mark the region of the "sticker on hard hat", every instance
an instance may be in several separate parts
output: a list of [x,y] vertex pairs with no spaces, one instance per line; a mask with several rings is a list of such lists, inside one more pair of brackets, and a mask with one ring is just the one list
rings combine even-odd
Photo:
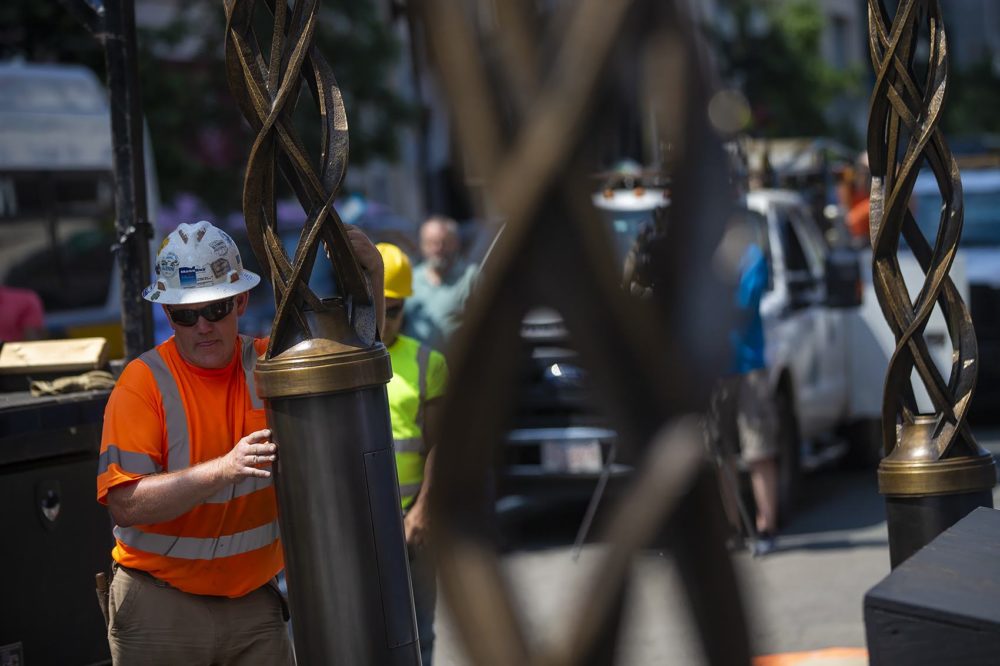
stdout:
[[179,280],[181,288],[188,288],[198,286],[199,283],[203,283],[210,282],[210,279],[202,278],[199,277],[198,273],[205,271],[204,267],[179,267]]
[[220,278],[231,270],[231,266],[228,260],[224,258],[219,258],[212,262],[211,265],[212,270],[216,278]]
[[211,241],[210,246],[216,255],[220,257],[224,257],[228,250],[228,246],[226,242],[221,240]]
[[179,260],[176,254],[172,252],[167,252],[161,256],[157,266],[160,274],[167,278],[172,278],[174,275],[179,265]]

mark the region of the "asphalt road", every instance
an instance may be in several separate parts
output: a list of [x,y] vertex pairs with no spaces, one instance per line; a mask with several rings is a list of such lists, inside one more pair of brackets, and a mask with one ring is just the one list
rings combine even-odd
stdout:
[[[863,472],[824,470],[807,476],[800,509],[779,538],[777,551],[761,558],[752,558],[745,552],[734,552],[754,654],[759,655],[839,647],[865,647],[862,607],[863,593],[889,573],[889,557],[883,499],[878,495],[874,470]],[[527,636],[540,644],[564,635],[571,610],[586,602],[586,579],[593,574],[601,549],[600,544],[587,544],[578,560],[573,561],[571,544],[581,516],[580,509],[553,510],[520,523],[513,550],[503,557],[504,570],[518,598]],[[618,663],[639,664],[703,664],[703,660],[669,554],[650,551],[641,557],[629,601],[626,635]],[[468,663],[453,629],[446,607],[439,603],[435,665],[446,666]],[[977,429],[981,444],[1000,455],[1000,428]],[[995,491],[995,505],[1000,507],[1000,491]]]

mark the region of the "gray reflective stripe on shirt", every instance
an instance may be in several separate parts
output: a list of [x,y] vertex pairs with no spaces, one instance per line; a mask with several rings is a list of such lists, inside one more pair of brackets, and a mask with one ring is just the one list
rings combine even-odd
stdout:
[[413,438],[394,439],[394,448],[396,453],[416,453],[423,454],[424,452],[423,438],[417,437]]
[[[211,496],[204,502],[211,504],[223,504],[235,498],[250,494],[268,487],[272,486],[272,478],[248,477],[235,484],[230,485]],[[254,377],[254,371],[258,356],[255,349],[253,337],[241,334],[240,338],[242,343],[242,366],[244,371],[247,389],[250,397],[253,409],[263,409],[263,403],[256,393]]]
[[247,389],[249,393],[253,409],[263,409],[263,402],[258,396],[256,390],[254,376],[254,372],[258,356],[254,344],[254,337],[240,334],[242,342],[242,364],[245,375]]
[[278,524],[277,520],[262,526],[230,535],[212,538],[183,537],[149,533],[136,528],[115,526],[113,531],[116,538],[127,546],[146,552],[174,558],[193,560],[211,560],[250,552],[270,545],[280,537]]
[[[186,415],[177,382],[156,348],[143,354],[138,358],[149,367],[160,392],[167,428],[168,452],[166,470],[175,471],[188,468],[190,464],[189,438]],[[241,335],[243,343],[242,365],[245,373],[247,388],[254,409],[263,409],[263,402],[257,397],[253,377],[257,356],[252,337]],[[230,489],[223,491],[228,493]]]
[[248,477],[235,484],[232,484],[221,490],[205,500],[205,503],[212,504],[223,504],[235,498],[255,492],[266,488],[272,486],[272,477],[260,478],[262,477]]
[[99,455],[98,475],[105,473],[111,464],[117,464],[123,471],[134,474],[153,474],[162,471],[162,467],[148,454],[123,450],[116,445],[109,444],[106,450]]
[[400,485],[400,495],[401,499],[409,498],[417,494],[420,489],[422,485],[421,483],[414,483],[410,484]]
[[168,450],[166,465],[168,472],[189,468],[190,464],[189,439],[187,419],[179,389],[176,381],[158,350],[154,348],[141,355],[138,359],[149,367],[160,392],[167,430]]

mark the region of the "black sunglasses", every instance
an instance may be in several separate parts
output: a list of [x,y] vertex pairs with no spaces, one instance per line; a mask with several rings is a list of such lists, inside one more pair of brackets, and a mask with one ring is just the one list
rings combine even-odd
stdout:
[[387,318],[393,319],[399,316],[402,312],[405,307],[401,304],[385,308],[385,314]]
[[199,309],[173,309],[168,307],[167,310],[171,319],[175,324],[186,327],[194,326],[197,322],[200,315],[210,322],[217,322],[228,316],[233,309],[235,304],[235,298],[229,298],[224,300],[211,303]]

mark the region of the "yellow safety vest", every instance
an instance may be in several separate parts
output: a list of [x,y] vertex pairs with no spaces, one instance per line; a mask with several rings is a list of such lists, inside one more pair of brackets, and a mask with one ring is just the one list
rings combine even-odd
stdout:
[[409,336],[399,335],[389,350],[393,372],[393,376],[387,386],[388,398],[402,508],[404,512],[412,504],[422,484],[426,451],[423,438],[423,417],[424,407],[428,401],[443,395],[447,380],[447,369],[443,355]]

